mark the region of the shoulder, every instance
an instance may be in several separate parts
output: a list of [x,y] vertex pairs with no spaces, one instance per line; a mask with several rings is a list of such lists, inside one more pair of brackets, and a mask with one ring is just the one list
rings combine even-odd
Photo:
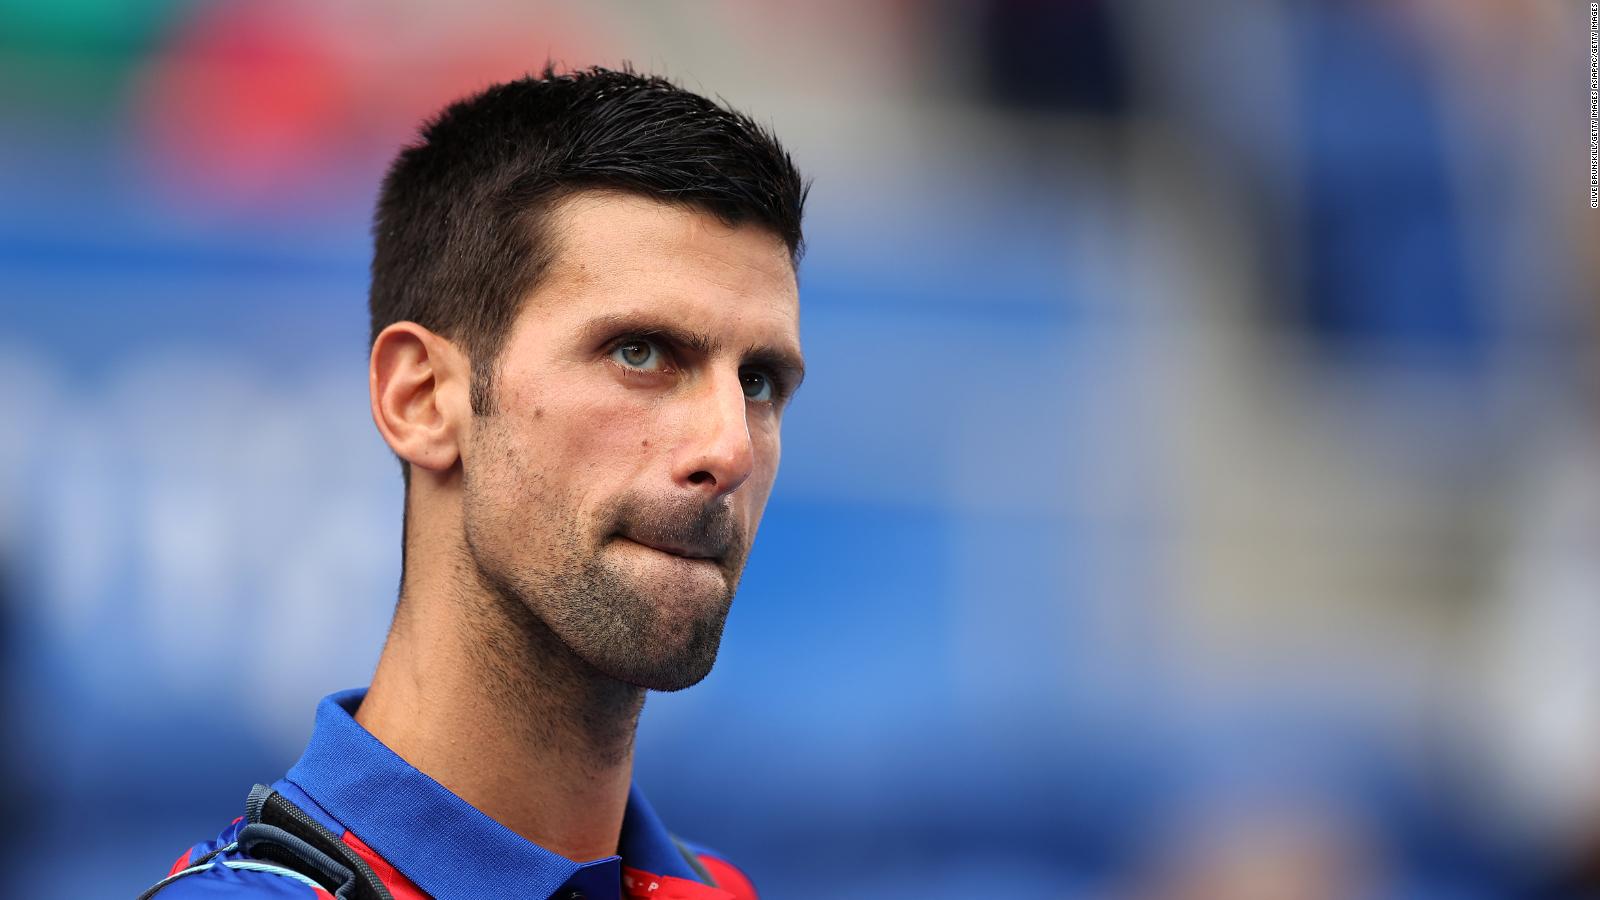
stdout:
[[332,895],[303,876],[278,866],[251,858],[239,851],[235,843],[242,821],[234,820],[214,839],[194,845],[180,855],[161,879],[157,880],[141,895],[141,900],[208,900],[332,900]]
[[679,842],[685,851],[692,856],[710,877],[716,887],[733,895],[736,900],[758,900],[758,894],[752,882],[745,872],[727,859],[724,855],[717,851],[700,844],[678,838]]

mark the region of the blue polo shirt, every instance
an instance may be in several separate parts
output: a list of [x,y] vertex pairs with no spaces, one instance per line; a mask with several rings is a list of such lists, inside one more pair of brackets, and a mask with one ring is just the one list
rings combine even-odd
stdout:
[[[661,900],[739,900],[756,896],[743,875],[715,853],[674,840],[636,786],[630,792],[620,837],[619,855],[583,863],[571,861],[513,833],[393,753],[353,718],[366,692],[365,688],[330,695],[319,704],[313,735],[301,759],[273,787],[364,857],[396,900],[484,900],[490,898],[582,897],[591,900],[654,898]],[[177,877],[155,894],[155,900],[200,900],[204,898],[330,898],[323,888],[270,865],[263,865],[236,851],[219,854],[197,870]],[[195,845],[175,862],[168,877],[194,867],[189,863],[233,842],[245,823],[236,819],[214,840]],[[691,853],[717,886],[708,885],[684,854]]]

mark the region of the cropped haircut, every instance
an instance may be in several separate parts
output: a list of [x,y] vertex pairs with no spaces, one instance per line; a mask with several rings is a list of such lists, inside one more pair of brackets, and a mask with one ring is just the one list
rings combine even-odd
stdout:
[[[507,336],[525,298],[537,287],[556,254],[549,214],[560,201],[586,189],[620,191],[708,212],[730,226],[751,222],[782,238],[796,267],[803,252],[801,221],[807,188],[792,160],[770,132],[746,116],[658,77],[598,67],[561,74],[548,65],[542,74],[500,84],[453,103],[422,127],[419,140],[400,151],[383,181],[375,215],[370,294],[371,342],[394,321],[413,321],[462,345],[472,364],[471,407],[478,416],[495,412],[494,373]],[[409,487],[409,465],[401,468]]]

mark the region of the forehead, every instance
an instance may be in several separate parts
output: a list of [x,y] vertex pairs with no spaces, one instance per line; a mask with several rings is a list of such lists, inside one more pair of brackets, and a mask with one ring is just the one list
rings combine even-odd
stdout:
[[652,311],[681,319],[680,323],[704,330],[753,332],[766,341],[798,342],[798,292],[794,269],[785,242],[769,230],[750,224],[730,226],[704,211],[622,193],[584,192],[557,203],[547,221],[546,232],[554,248],[552,263],[528,302],[537,318],[567,320],[602,315],[616,317]]

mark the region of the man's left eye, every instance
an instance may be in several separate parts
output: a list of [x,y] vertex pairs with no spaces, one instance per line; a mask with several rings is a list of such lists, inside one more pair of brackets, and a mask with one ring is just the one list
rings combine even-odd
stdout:
[[632,339],[617,345],[610,354],[612,358],[629,368],[651,371],[657,371],[664,368],[665,360],[658,347],[650,341],[641,339]]
[[748,371],[741,374],[741,382],[747,399],[765,403],[773,399],[774,387],[771,378],[762,373]]

